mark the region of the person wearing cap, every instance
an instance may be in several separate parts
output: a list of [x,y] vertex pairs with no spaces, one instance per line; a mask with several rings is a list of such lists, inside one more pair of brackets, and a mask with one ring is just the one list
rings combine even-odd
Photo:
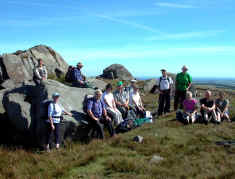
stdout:
[[130,97],[130,105],[135,112],[137,116],[141,117],[142,118],[146,117],[145,116],[145,109],[142,102],[139,92],[139,90],[138,86],[134,85],[133,88],[133,92],[131,92]]
[[106,90],[103,94],[102,98],[107,107],[106,108],[106,109],[108,113],[112,118],[113,119],[116,126],[118,126],[122,121],[123,123],[123,120],[121,112],[117,109],[114,98],[112,91],[112,86],[111,84],[107,84],[106,86]]
[[130,86],[127,87],[127,92],[128,90],[129,94],[133,93],[134,89],[134,87],[137,83],[137,80],[134,79],[129,82],[131,82]]
[[73,86],[83,88],[87,88],[88,86],[86,82],[86,79],[84,75],[82,74],[81,70],[83,67],[83,65],[80,61],[77,65],[77,66],[73,71],[73,80],[74,78]]
[[33,80],[37,86],[39,85],[43,85],[43,81],[47,80],[48,76],[47,70],[42,59],[38,59],[38,66],[35,68],[34,73]]
[[120,80],[117,84],[117,89],[114,93],[114,97],[116,105],[118,109],[122,114],[123,119],[126,119],[129,108],[129,93],[125,90],[124,89],[122,80],[121,82]]
[[116,136],[115,131],[112,125],[112,121],[110,117],[108,117],[106,109],[106,105],[103,103],[102,98],[102,91],[99,89],[98,88],[95,92],[94,97],[89,100],[87,104],[87,112],[90,118],[90,121],[91,127],[95,129],[96,132],[97,130],[97,138],[100,139],[104,139],[104,133],[103,129],[102,124],[107,128],[111,137]]
[[48,151],[50,150],[49,145],[51,141],[52,135],[54,132],[55,139],[56,149],[59,149],[60,145],[60,124],[63,113],[67,115],[72,116],[72,114],[66,111],[65,110],[62,105],[61,105],[58,103],[60,95],[59,93],[54,93],[52,96],[53,101],[49,104],[48,109],[48,115],[47,126],[46,143],[46,150]]
[[185,66],[182,67],[182,72],[177,74],[176,78],[175,87],[176,87],[175,92],[174,107],[174,109],[176,112],[180,103],[180,109],[183,109],[183,102],[186,98],[186,93],[190,88],[192,84],[192,78],[188,72],[188,68]]
[[167,71],[164,69],[162,69],[161,72],[162,72],[162,76],[158,79],[157,84],[157,85],[159,88],[159,99],[158,116],[164,115],[162,114],[165,113],[165,114],[170,112],[170,99],[171,91],[173,83],[173,82],[172,78],[167,75]]

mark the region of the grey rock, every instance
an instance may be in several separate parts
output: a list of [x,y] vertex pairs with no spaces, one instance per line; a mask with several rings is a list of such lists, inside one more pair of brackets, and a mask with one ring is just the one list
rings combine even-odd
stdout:
[[156,155],[154,155],[150,161],[151,164],[157,164],[164,160],[164,158],[160,156]]
[[7,89],[11,89],[16,88],[17,84],[12,80],[8,79],[9,80],[4,81],[1,85],[2,88]]
[[144,139],[142,136],[137,136],[135,137],[134,137],[133,141],[138,143],[142,143]]
[[93,78],[88,78],[87,81],[93,85],[91,86],[94,86],[100,89],[104,90],[107,84],[107,83],[102,80],[97,79]]
[[43,136],[45,136],[45,119],[41,119],[44,113],[42,105],[44,100],[51,99],[52,94],[56,92],[61,95],[59,103],[65,108],[65,110],[70,112],[75,116],[73,117],[65,116],[65,121],[63,127],[64,134],[69,134],[66,136],[71,136],[75,132],[80,123],[80,121],[86,117],[83,111],[83,101],[86,94],[90,95],[94,93],[93,89],[76,88],[67,86],[63,84],[56,81],[51,80],[47,80],[44,87],[36,87],[29,84],[25,84],[18,88],[11,90],[5,91],[3,99],[3,105],[9,119],[16,129],[21,132],[28,132],[35,136],[38,140],[38,143],[42,144],[44,139]]
[[156,86],[156,79],[149,79],[151,80],[146,80],[144,83],[144,91],[146,92],[150,92],[151,90],[154,86],[155,84]]
[[38,45],[25,51],[18,51],[12,54],[3,54],[3,56],[0,56],[0,78],[4,81],[8,79],[10,79],[17,83],[22,82],[25,80],[32,80],[35,67],[38,65],[38,60],[39,58],[43,59],[44,62],[48,71],[48,75],[55,76],[61,76],[61,75],[66,73],[68,66],[68,65],[58,53],[51,48],[47,46],[42,45]]
[[128,80],[132,80],[133,78],[132,74],[122,65],[118,64],[114,64],[110,66],[103,70],[103,74],[100,76],[106,79],[118,79],[128,81]]

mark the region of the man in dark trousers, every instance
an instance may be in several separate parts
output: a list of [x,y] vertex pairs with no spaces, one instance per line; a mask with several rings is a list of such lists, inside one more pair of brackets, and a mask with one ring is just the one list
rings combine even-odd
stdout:
[[185,66],[182,67],[182,72],[177,74],[176,79],[175,85],[176,85],[175,97],[174,106],[174,110],[177,111],[178,109],[179,103],[180,105],[180,109],[184,108],[183,107],[183,101],[184,101],[186,97],[186,93],[190,88],[192,84],[192,77],[191,77],[188,72],[187,74],[188,68]]
[[170,100],[171,88],[173,84],[173,82],[172,78],[167,75],[167,71],[164,69],[162,69],[161,72],[162,72],[162,76],[159,79],[157,83],[158,83],[159,89],[159,101],[158,116],[162,116],[162,115],[170,112]]

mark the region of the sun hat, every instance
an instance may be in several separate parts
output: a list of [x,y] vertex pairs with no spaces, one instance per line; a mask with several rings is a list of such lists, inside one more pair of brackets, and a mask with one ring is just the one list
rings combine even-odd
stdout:
[[137,80],[133,79],[132,78],[131,83],[137,83]]
[[57,93],[53,93],[52,97],[55,98],[56,97],[60,97],[60,94],[56,92]]

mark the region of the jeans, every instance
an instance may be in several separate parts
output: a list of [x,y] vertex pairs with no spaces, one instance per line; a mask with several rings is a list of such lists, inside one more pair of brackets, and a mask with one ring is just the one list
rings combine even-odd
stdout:
[[111,137],[115,135],[115,131],[112,125],[112,121],[109,121],[105,119],[101,118],[100,117],[99,121],[94,120],[90,118],[89,123],[90,121],[91,128],[95,129],[93,130],[97,132],[97,134],[96,138],[100,139],[104,139],[104,131],[102,125],[102,124],[107,128],[109,133]]
[[158,114],[160,117],[163,113],[163,112],[165,113],[170,112],[170,90],[165,90],[161,92],[163,93],[159,95],[159,103]]
[[174,105],[174,110],[176,111],[177,110],[179,105],[180,105],[180,109],[183,109],[183,102],[186,98],[186,92],[188,91],[182,91],[176,90],[175,94]]
[[54,126],[55,126],[55,130],[52,130],[51,124],[47,122],[46,127],[47,127],[46,140],[46,144],[50,144],[52,141],[51,142],[53,135],[54,132],[55,141],[55,144],[60,144],[60,125],[59,123],[55,123]]

